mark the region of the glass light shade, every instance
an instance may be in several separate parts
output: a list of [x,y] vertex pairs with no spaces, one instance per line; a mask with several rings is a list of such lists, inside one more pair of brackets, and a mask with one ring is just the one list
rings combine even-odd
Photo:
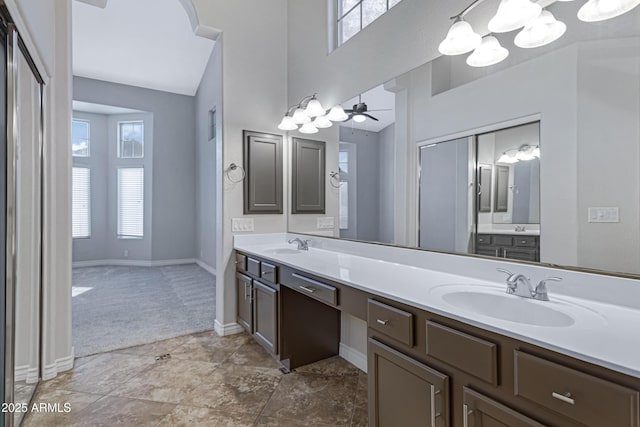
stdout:
[[566,26],[563,22],[557,21],[552,13],[547,10],[543,10],[541,14],[517,34],[514,41],[516,46],[523,48],[534,48],[546,45],[560,38],[566,31]]
[[480,45],[482,38],[479,34],[475,33],[470,24],[466,21],[458,20],[450,28],[446,37],[439,45],[439,52],[445,55],[457,55],[467,53],[473,50]]
[[640,0],[590,0],[580,8],[578,12],[578,18],[583,21],[588,22],[595,22],[610,19],[621,15],[631,10],[640,4]]
[[[532,153],[532,155],[536,158],[540,158],[540,149],[539,147],[535,147]],[[565,1],[567,0],[563,0]]]
[[327,115],[326,117],[331,121],[344,121],[348,119],[348,116],[344,111],[343,107],[339,105],[335,105],[337,106],[332,107],[330,111]]
[[358,122],[356,123],[361,123],[365,121],[367,117],[361,114],[357,114],[352,117],[353,121]]
[[299,130],[301,133],[306,134],[313,134],[318,133],[318,130],[311,122],[304,124]]
[[314,121],[312,123],[315,127],[320,129],[324,128],[328,128],[332,126],[333,124],[325,115],[321,115],[321,116],[316,117]]
[[500,157],[497,161],[499,163],[503,163],[510,164],[518,162],[517,156],[515,155],[510,155],[505,152]]
[[472,54],[468,57],[466,61],[469,66],[476,67],[483,67],[496,64],[506,59],[509,54],[508,50],[500,45],[499,41],[493,36],[487,36],[482,41],[481,45],[476,48]]
[[292,117],[295,124],[299,125],[303,124],[310,123],[311,119],[310,118],[305,112],[306,111],[301,108],[297,108],[294,112],[293,116]]
[[539,4],[533,3],[529,0],[501,0],[498,10],[495,16],[489,21],[488,28],[490,32],[499,33],[512,31],[524,26],[541,14],[542,8]]
[[292,117],[285,115],[282,120],[278,126],[278,129],[288,131],[292,130],[296,130],[298,127],[295,123]]
[[323,108],[321,104],[317,99],[314,98],[309,101],[305,110],[305,113],[310,117],[315,117],[323,115],[326,113],[325,109]]

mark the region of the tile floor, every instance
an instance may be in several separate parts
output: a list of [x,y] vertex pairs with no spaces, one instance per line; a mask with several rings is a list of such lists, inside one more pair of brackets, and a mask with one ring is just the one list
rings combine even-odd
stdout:
[[[211,331],[171,339],[150,344],[77,359],[73,370],[40,384],[33,403],[70,403],[72,411],[59,413],[31,412],[26,416],[23,426],[198,426],[290,426],[367,426],[367,375],[341,358],[336,357],[300,368],[288,374],[283,374],[278,363],[245,333],[223,338]],[[171,354],[163,360],[156,360],[156,355]]]

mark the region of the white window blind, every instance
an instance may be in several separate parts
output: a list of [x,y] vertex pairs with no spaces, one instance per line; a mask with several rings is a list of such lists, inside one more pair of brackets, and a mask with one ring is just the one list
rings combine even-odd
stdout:
[[142,238],[144,234],[144,168],[119,168],[117,172],[117,232],[118,238]]
[[90,238],[90,171],[88,168],[72,167],[72,238]]

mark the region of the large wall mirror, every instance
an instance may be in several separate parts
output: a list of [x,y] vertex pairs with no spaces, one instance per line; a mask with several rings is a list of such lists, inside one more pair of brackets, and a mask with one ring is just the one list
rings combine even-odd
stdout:
[[[472,68],[465,63],[466,55],[438,58],[360,95],[378,121],[344,122],[339,131],[339,155],[327,159],[327,169],[340,171],[341,188],[326,187],[341,198],[337,212],[326,212],[337,218],[335,236],[459,253],[532,261],[640,276],[640,7],[616,18],[596,23],[579,22],[573,2],[555,2],[547,8],[568,27],[565,36],[550,45],[529,50],[515,47],[512,33],[495,35],[511,54],[504,62],[485,68]],[[289,228],[293,232],[317,232],[311,229]],[[350,109],[354,100],[345,100],[343,106]]]

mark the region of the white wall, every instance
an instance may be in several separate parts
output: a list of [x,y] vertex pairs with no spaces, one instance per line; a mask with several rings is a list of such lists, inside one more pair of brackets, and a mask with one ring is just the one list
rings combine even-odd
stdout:
[[[217,188],[215,168],[216,164],[216,138],[209,139],[209,111],[220,109],[216,116],[216,121],[221,122],[220,116],[222,115],[221,106],[222,93],[221,76],[221,49],[214,47],[196,94],[196,189],[197,193],[196,204],[197,243],[196,250],[196,256],[204,263],[214,269],[216,265],[216,192]],[[219,123],[217,127],[222,127]]]
[[[242,151],[242,133],[243,129],[281,134],[276,127],[287,107],[287,0],[277,0],[258,2],[247,0],[192,0],[201,25],[218,29],[223,31],[216,41],[216,48],[221,48],[222,60],[222,104],[221,108],[222,122],[217,139],[217,159],[216,178],[218,197],[217,216],[220,220],[218,235],[219,245],[216,252],[217,287],[216,304],[216,330],[222,334],[241,331],[236,323],[235,266],[231,259],[233,251],[233,235],[231,231],[231,218],[243,217],[242,184],[231,184],[224,176],[224,171],[230,163],[243,164]],[[254,215],[255,232],[286,231],[286,214],[278,215]]]
[[380,242],[390,243],[394,243],[394,211],[395,201],[393,184],[395,180],[394,156],[395,148],[396,124],[391,124],[379,132],[379,158],[378,169],[380,184],[379,202],[378,206],[379,224],[378,236]]

